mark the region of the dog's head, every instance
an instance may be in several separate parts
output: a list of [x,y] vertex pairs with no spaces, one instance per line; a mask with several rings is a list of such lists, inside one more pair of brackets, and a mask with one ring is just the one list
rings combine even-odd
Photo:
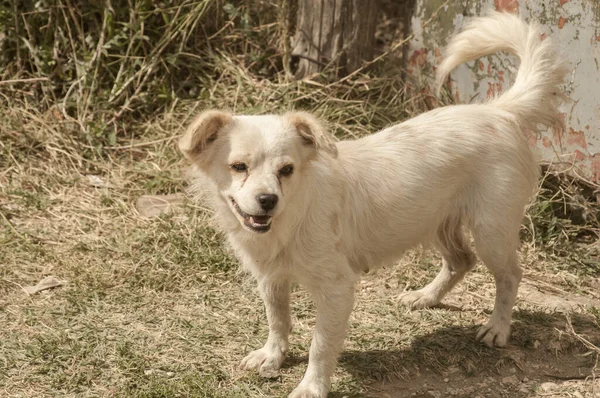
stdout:
[[179,146],[185,157],[194,163],[207,176],[213,181],[217,188],[219,197],[229,205],[229,209],[243,227],[250,231],[259,233],[268,231],[302,184],[303,174],[310,162],[322,151],[336,157],[337,151],[335,143],[317,119],[309,114],[301,112],[292,112],[279,116],[272,115],[258,116],[234,116],[227,112],[211,110],[203,113],[194,119],[179,142]]

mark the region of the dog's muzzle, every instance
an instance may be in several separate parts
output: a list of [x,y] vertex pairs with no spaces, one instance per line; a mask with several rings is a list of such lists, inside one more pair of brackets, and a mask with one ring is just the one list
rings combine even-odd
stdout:
[[271,224],[272,220],[272,216],[268,215],[251,215],[242,211],[238,204],[232,198],[231,200],[232,204],[236,211],[242,218],[245,226],[251,230],[255,232],[262,233],[269,231]]

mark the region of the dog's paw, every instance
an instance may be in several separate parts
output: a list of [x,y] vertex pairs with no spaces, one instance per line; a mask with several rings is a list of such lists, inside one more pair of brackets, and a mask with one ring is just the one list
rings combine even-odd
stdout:
[[241,369],[250,370],[256,369],[261,377],[270,378],[278,377],[278,371],[283,363],[285,356],[280,350],[274,350],[263,347],[263,348],[253,351],[243,359],[240,365]]
[[287,398],[327,398],[327,391],[324,389],[314,388],[309,385],[304,385],[300,384],[298,387],[297,386]]
[[417,290],[415,291],[410,291],[403,293],[398,297],[398,301],[403,305],[411,309],[419,309],[428,308],[436,305],[440,302],[436,298],[429,294],[424,293],[423,290]]
[[500,322],[499,321],[490,320],[487,324],[481,327],[477,333],[476,340],[485,344],[489,347],[504,347],[507,345],[510,334],[510,323]]

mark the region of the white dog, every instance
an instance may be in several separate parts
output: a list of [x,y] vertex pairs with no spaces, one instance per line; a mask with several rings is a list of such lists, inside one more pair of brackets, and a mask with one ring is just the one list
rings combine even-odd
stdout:
[[306,287],[317,305],[317,317],[306,374],[290,397],[325,397],[343,344],[347,322],[353,306],[354,284],[364,271],[394,262],[407,250],[421,244],[433,244],[443,256],[442,270],[424,289],[403,294],[400,301],[414,309],[436,305],[476,263],[476,257],[464,237],[463,226],[472,233],[477,254],[496,279],[496,303],[490,319],[477,333],[477,339],[490,346],[505,346],[509,337],[511,314],[521,276],[517,258],[518,234],[525,207],[538,184],[538,166],[525,136],[542,125],[553,127],[560,123],[557,106],[566,69],[555,52],[550,39],[543,39],[540,30],[509,14],[493,13],[490,17],[476,19],[450,42],[448,56],[438,69],[440,84],[459,63],[502,50],[515,54],[522,60],[514,86],[502,95],[484,104],[450,106],[434,110],[361,139],[335,142],[315,117],[298,111],[281,115],[235,116],[223,111],[205,111],[194,120],[180,142],[180,150],[195,166],[197,182],[214,207],[220,225],[240,262],[258,281],[269,324],[269,336],[264,347],[250,353],[240,364],[244,369],[257,369],[261,375],[272,375],[283,365],[291,326],[289,302],[291,283],[296,282]]

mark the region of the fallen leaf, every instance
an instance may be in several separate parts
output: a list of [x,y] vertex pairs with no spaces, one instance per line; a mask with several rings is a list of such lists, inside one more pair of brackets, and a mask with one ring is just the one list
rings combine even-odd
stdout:
[[45,290],[65,285],[65,282],[58,279],[53,276],[48,276],[40,281],[37,285],[33,286],[26,286],[23,288],[27,293],[31,295],[39,292]]
[[184,199],[184,195],[179,193],[175,194],[167,195],[144,195],[137,199],[136,209],[142,216],[150,218],[157,217],[165,213],[175,211],[183,207]]
[[96,175],[88,175],[87,177],[90,185],[94,187],[100,188],[104,187],[108,187],[108,184],[98,176]]

